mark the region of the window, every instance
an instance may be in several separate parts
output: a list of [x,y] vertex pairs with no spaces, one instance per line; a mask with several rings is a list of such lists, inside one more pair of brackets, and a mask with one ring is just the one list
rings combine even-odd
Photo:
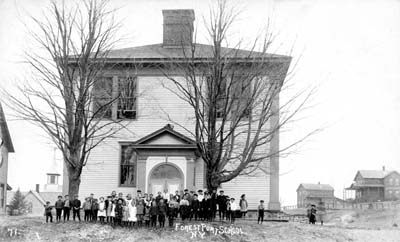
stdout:
[[400,185],[399,183],[399,179],[397,177],[395,180],[395,185],[398,186]]
[[103,77],[99,79],[94,83],[93,92],[93,113],[95,117],[100,118],[111,118],[112,116],[112,112],[113,90],[113,82],[112,77]]
[[129,146],[125,145],[121,146],[121,156],[120,185],[122,186],[126,186],[135,187],[136,185],[136,181],[137,173],[136,175],[137,167],[137,154],[133,148]]
[[48,183],[52,184],[56,184],[56,179],[55,175],[51,175],[50,178],[50,182]]
[[393,179],[391,177],[389,180],[389,184],[392,185],[393,185]]
[[[137,117],[137,78],[133,77],[123,77],[117,78],[107,77],[103,77],[96,81],[93,90],[93,112],[95,117],[100,118],[134,119],[138,118]],[[116,101],[116,105],[112,105],[115,103]]]
[[245,77],[238,76],[229,82],[226,78],[221,81],[221,84],[218,85],[216,92],[217,98],[216,100],[217,118],[223,118],[226,111],[229,111],[231,115],[234,114],[239,114],[243,118],[248,118],[251,112],[251,85],[245,83],[249,80]]
[[4,208],[5,198],[5,184],[0,184],[0,208]]
[[118,86],[119,92],[118,103],[117,118],[120,119],[136,119],[136,102],[137,96],[136,98],[137,88],[137,79],[132,77],[127,77],[129,78],[120,78],[118,81]]

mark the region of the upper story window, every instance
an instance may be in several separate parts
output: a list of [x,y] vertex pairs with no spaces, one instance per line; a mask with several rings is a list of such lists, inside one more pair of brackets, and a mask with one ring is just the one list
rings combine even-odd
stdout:
[[[217,118],[223,118],[225,115],[227,119],[230,119],[231,115],[241,115],[241,118],[248,118],[251,113],[251,85],[247,83],[246,77],[237,76],[229,80],[226,78],[223,79],[220,84],[216,85],[215,95],[217,96],[216,101]],[[224,114],[228,111],[228,115]]]
[[102,77],[95,82],[93,90],[93,110],[95,117],[100,118],[130,119],[137,119],[137,77],[120,77],[116,78],[110,77]]
[[390,178],[389,180],[389,184],[392,185],[393,185],[393,178]]
[[95,82],[93,89],[93,112],[95,117],[100,118],[112,118],[112,114],[113,92],[113,81],[112,77],[102,77]]
[[127,77],[129,78],[119,78],[118,82],[118,86],[119,94],[118,101],[117,118],[120,119],[136,119],[137,113],[137,104],[136,106],[137,100],[137,79],[132,77]]
[[399,183],[399,179],[397,177],[395,180],[395,185],[398,186],[400,185]]

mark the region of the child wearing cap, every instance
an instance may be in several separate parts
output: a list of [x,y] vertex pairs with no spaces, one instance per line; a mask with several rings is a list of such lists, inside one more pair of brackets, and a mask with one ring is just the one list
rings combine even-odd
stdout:
[[264,219],[264,212],[265,208],[264,204],[264,200],[260,200],[260,203],[258,207],[258,225],[261,221],[261,225]]
[[46,222],[47,224],[50,217],[50,221],[51,223],[53,222],[52,219],[53,221],[52,212],[52,205],[51,207],[49,200],[48,202],[47,200],[46,205],[44,205],[45,209]]

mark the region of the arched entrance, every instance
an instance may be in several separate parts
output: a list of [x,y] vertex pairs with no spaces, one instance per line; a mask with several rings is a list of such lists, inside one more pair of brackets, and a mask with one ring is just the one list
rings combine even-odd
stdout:
[[184,178],[182,172],[179,168],[172,164],[160,164],[152,169],[149,176],[148,192],[154,194],[155,197],[158,192],[163,192],[167,188],[169,193],[175,193],[176,190],[180,191],[183,187]]

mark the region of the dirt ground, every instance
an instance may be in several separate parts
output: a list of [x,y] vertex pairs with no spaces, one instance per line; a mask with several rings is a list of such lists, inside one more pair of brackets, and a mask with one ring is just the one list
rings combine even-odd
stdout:
[[139,229],[114,228],[108,225],[75,222],[46,224],[43,217],[0,217],[0,241],[108,241],[192,241],[248,241],[293,242],[302,241],[306,242],[311,241],[315,242],[330,241],[338,242],[351,241],[400,242],[400,227],[395,226],[400,224],[400,210],[383,210],[381,211],[335,211],[328,213],[326,225],[312,225],[296,222],[269,222],[259,225],[254,221],[237,221],[232,227],[227,223],[214,222],[210,223],[188,223],[170,228],[152,230],[143,228]]

